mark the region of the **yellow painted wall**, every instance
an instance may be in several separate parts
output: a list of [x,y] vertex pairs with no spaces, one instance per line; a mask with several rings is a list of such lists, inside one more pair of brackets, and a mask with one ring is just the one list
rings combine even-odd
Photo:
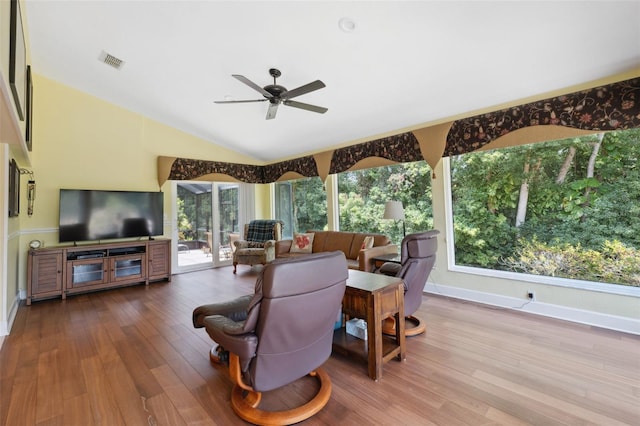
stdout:
[[255,217],[257,218],[268,219],[272,218],[271,209],[271,199],[270,184],[259,184],[255,186]]
[[[0,148],[0,207],[0,229],[6,230],[0,241],[7,243],[0,245],[0,337],[3,333],[4,329],[9,327],[10,317],[15,314],[19,300],[19,287],[20,265],[21,261],[20,256],[23,250],[20,244],[20,217],[8,218],[7,214],[8,204],[8,164],[11,159],[17,159],[19,167],[24,167],[24,155],[19,144],[19,133],[24,133],[25,123],[13,118],[17,115],[9,83],[9,55],[10,17],[11,1],[0,1],[0,74],[2,90],[0,102],[0,134],[2,138]],[[29,56],[29,50],[27,44],[27,59]],[[17,123],[17,127],[13,127],[15,119]]]
[[[1,78],[4,80],[6,75],[8,71],[8,43],[7,43],[9,31],[9,17],[8,12],[9,2],[2,1],[0,4],[0,62]],[[5,295],[5,285],[2,280],[5,270],[2,262],[0,262],[0,323],[5,324],[3,328],[7,328],[7,315],[9,303],[8,299]],[[7,171],[4,165],[7,161],[4,149],[0,149],[0,200],[4,200],[6,197],[5,189],[7,181],[6,176]],[[0,260],[5,258],[4,246],[0,244]],[[4,213],[0,219],[0,229],[4,229]],[[0,127],[5,125],[5,120],[2,114],[0,114]],[[2,347],[3,337],[3,333],[0,329],[0,347]],[[8,82],[4,81],[3,85],[8,86]],[[0,212],[6,211],[0,208]]]
[[10,1],[0,1],[0,65],[8,86],[9,55],[10,24],[10,8],[11,6]]
[[[59,188],[132,190],[147,191],[160,190],[157,181],[157,157],[163,155],[243,163],[256,163],[253,159],[172,128],[49,79],[35,73],[34,78],[34,143],[31,157],[37,188],[33,217],[21,216],[22,237],[21,246],[28,247],[28,241],[36,238],[43,240],[45,246],[57,245],[58,209]],[[162,189],[165,193],[165,236],[170,237],[172,230],[167,228],[174,213],[169,194],[170,183],[166,183]],[[21,273],[20,286],[24,290],[26,281],[26,256],[22,256],[20,269]],[[26,205],[26,197],[23,193],[22,205]]]
[[[19,243],[11,242],[9,247],[19,247],[17,274],[21,289],[25,289],[26,275],[26,249],[28,241],[35,238],[44,240],[46,246],[55,245],[57,241],[58,211],[58,190],[63,187],[72,188],[122,189],[133,190],[157,190],[156,159],[160,155],[207,159],[252,164],[252,159],[192,136],[35,74],[34,147],[31,158],[37,184],[35,212],[31,218],[21,213],[19,228],[10,227],[10,232],[20,233]],[[484,276],[448,271],[445,233],[440,236],[437,265],[432,275],[433,282],[452,287],[516,298],[520,298],[530,289],[535,290],[539,302],[637,319],[640,315],[636,298]],[[433,181],[434,224],[437,229],[445,230],[444,187],[442,161],[435,171],[438,178]],[[271,217],[269,185],[256,185],[255,212],[257,217]],[[165,211],[168,218],[174,216],[168,197],[165,197]],[[7,262],[13,267],[16,259],[7,255]],[[165,219],[165,235],[170,236],[171,232]],[[170,187],[168,182],[162,188],[167,194]],[[23,191],[21,203],[27,205]]]
[[156,122],[36,74],[35,78],[34,145],[32,157],[38,187],[36,211],[28,223],[29,228],[42,228],[57,227],[58,190],[62,188],[97,189],[158,190],[156,160],[159,155],[190,157],[223,161],[251,163],[252,159]]
[[[156,159],[160,155],[207,159],[251,164],[252,159],[194,137],[35,74],[34,148],[31,159],[38,188],[34,214],[31,218],[21,213],[18,227],[10,226],[10,234],[20,233],[19,242],[10,242],[9,247],[18,247],[17,275],[21,290],[25,288],[26,276],[26,249],[28,241],[35,238],[44,240],[46,246],[55,245],[57,241],[58,211],[58,190],[63,187],[72,188],[122,189],[133,190],[157,190]],[[448,271],[446,236],[444,232],[440,236],[437,263],[430,281],[443,285],[520,299],[530,289],[534,289],[540,302],[635,319],[639,318],[637,298],[524,282],[513,280]],[[442,161],[435,170],[437,178],[433,182],[434,223],[436,228],[445,230],[445,188]],[[271,217],[269,185],[256,185],[255,211],[257,217]],[[173,216],[172,207],[165,196],[165,211],[168,218]],[[13,267],[16,259],[7,255],[7,263]],[[165,219],[165,236],[171,236],[171,229],[167,229]],[[25,207],[26,201],[23,190],[21,203]],[[168,193],[170,182],[161,188]]]

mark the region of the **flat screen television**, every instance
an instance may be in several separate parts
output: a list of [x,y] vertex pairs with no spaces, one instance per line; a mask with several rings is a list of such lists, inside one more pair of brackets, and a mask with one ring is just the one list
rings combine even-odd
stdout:
[[94,241],[138,237],[149,237],[163,234],[163,192],[155,192],[94,190],[60,189],[59,206],[59,242]]

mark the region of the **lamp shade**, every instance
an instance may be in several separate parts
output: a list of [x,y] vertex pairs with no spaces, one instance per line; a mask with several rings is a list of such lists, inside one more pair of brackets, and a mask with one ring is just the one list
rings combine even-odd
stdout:
[[386,202],[383,217],[383,219],[404,220],[405,216],[404,215],[404,209],[401,201],[390,200]]

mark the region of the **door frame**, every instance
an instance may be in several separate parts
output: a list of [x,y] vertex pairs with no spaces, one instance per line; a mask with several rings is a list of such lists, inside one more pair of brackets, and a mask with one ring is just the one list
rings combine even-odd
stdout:
[[[172,269],[177,274],[219,267],[231,266],[232,259],[225,261],[219,261],[218,256],[213,255],[220,244],[220,237],[218,232],[213,232],[214,229],[219,229],[219,221],[217,205],[218,195],[218,185],[228,184],[228,182],[198,181],[172,181],[171,184],[171,233]],[[189,182],[201,184],[207,183],[212,185],[212,232],[212,248],[211,261],[188,266],[179,267],[178,262],[178,246],[177,189],[179,183],[189,183]],[[241,233],[244,226],[244,224],[255,217],[255,190],[253,185],[240,182],[238,182],[238,226]]]

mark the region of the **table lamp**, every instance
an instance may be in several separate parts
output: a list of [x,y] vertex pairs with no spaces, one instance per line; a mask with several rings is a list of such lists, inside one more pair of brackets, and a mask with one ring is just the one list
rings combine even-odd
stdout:
[[383,217],[383,219],[401,220],[403,227],[403,236],[406,236],[404,209],[401,201],[391,200],[386,202]]

